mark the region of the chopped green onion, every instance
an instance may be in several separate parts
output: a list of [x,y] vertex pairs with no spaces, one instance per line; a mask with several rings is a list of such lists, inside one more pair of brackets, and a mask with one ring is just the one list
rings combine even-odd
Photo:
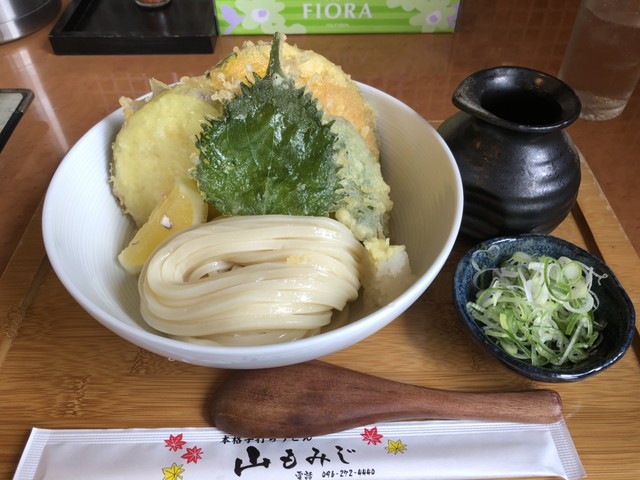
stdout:
[[[480,266],[476,259],[472,257],[472,265],[476,271],[473,280],[478,290],[475,302],[467,302],[467,309],[486,335],[513,357],[529,361],[536,366],[561,366],[568,363],[574,364],[586,359],[602,340],[601,332],[604,328],[604,322],[595,320],[594,313],[598,306],[598,299],[591,287],[595,278],[599,281],[607,277],[597,273],[590,267],[578,261],[563,257],[556,259],[546,256],[534,257],[523,252],[516,252],[498,267],[489,269]],[[479,287],[480,280],[486,273],[491,273],[491,284],[483,289]],[[496,259],[498,252],[492,249],[479,252]]]

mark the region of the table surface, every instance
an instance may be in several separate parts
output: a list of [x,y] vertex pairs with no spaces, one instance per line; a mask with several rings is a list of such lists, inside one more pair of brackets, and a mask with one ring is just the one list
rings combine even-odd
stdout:
[[[136,97],[148,91],[148,80],[153,77],[170,84],[184,75],[199,75],[246,38],[220,37],[213,55],[93,56],[55,56],[46,38],[50,27],[21,40],[0,46],[4,66],[0,71],[0,88],[31,88],[37,96],[0,156],[0,272],[0,356],[0,480],[12,477],[31,428],[103,428],[207,426],[206,404],[227,372],[174,362],[145,351],[117,337],[88,316],[67,294],[47,261],[40,230],[41,200],[53,172],[70,147],[93,125],[117,108],[119,96]],[[392,94],[433,122],[456,112],[449,99],[456,84],[473,71],[498,64],[519,64],[556,74],[578,2],[469,0],[463,6],[457,33],[433,35],[292,36],[289,41],[324,54],[358,80]],[[513,374],[476,347],[466,335],[451,303],[451,280],[456,262],[470,245],[460,239],[435,283],[408,311],[383,330],[359,344],[324,358],[329,362],[403,382],[456,390],[512,390],[549,387]],[[620,187],[617,178],[638,178],[640,99],[635,94],[621,119],[600,123],[577,121],[569,131],[586,159],[578,202],[569,217],[553,232],[601,256],[616,273],[638,310],[640,303],[640,262],[633,243],[637,238],[637,200],[628,205],[634,191]],[[637,334],[631,349],[623,359],[606,372],[579,383],[553,385],[563,398],[565,418],[590,480],[635,480],[640,469],[640,348]]]

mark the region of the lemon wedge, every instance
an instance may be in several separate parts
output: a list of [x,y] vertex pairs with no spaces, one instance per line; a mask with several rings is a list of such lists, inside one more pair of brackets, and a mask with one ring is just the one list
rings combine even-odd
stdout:
[[153,210],[148,219],[139,229],[129,244],[118,256],[118,260],[125,270],[132,274],[138,274],[153,251],[162,241],[171,235],[187,227],[205,222],[207,220],[208,206],[200,194],[194,180],[188,178],[178,177],[173,188],[160,202]]

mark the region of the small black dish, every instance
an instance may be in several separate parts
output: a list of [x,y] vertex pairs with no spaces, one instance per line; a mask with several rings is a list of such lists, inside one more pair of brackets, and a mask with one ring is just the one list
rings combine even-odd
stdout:
[[[559,238],[545,234],[522,234],[514,236],[494,238],[480,243],[466,253],[457,266],[454,276],[454,302],[459,315],[473,337],[510,369],[533,380],[552,383],[578,381],[599,373],[616,363],[624,354],[630,346],[635,330],[635,312],[632,302],[610,268],[601,260],[587,251]],[[473,279],[476,270],[472,264],[472,258],[479,266],[491,268],[497,266],[518,250],[536,256],[549,256],[555,258],[565,256],[593,267],[596,273],[607,275],[602,281],[594,281],[592,289],[598,297],[600,303],[595,313],[596,317],[606,319],[607,325],[602,333],[604,339],[587,360],[574,365],[539,367],[511,356],[485,335],[466,309],[466,302],[474,300],[477,292]],[[486,250],[492,247],[491,254]]]
[[49,34],[50,43],[55,54],[60,55],[93,55],[160,54],[208,54],[214,51],[217,35],[213,2],[209,0],[184,0],[174,1],[162,8],[146,9],[137,5],[133,0],[72,0],[65,9]]

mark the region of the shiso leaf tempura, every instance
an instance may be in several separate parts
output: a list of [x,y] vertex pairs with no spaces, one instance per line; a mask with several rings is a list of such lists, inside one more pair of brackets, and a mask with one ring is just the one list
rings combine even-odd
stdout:
[[[486,335],[498,344],[505,352],[516,358],[530,361],[533,366],[560,366],[577,363],[587,358],[600,343],[605,323],[596,319],[594,313],[598,306],[598,298],[592,290],[593,279],[600,281],[607,275],[600,275],[583,263],[563,256],[557,259],[547,256],[536,257],[523,252],[516,252],[497,268],[485,269],[472,260],[476,272],[474,279],[476,286],[483,275],[490,273],[492,277],[489,287],[479,289],[475,300],[467,303],[467,309]],[[497,252],[484,250],[476,252],[494,256]]]
[[331,129],[332,122],[324,123],[315,99],[302,88],[296,88],[293,80],[284,74],[280,64],[281,39],[276,35],[272,44],[270,58],[266,75],[262,78],[254,71],[252,84],[241,86],[241,92],[229,101],[224,101],[224,112],[221,118],[210,119],[195,143],[201,155],[192,173],[207,201],[223,215],[259,215],[274,214],[327,216],[336,210],[337,168],[334,158],[336,136]]

